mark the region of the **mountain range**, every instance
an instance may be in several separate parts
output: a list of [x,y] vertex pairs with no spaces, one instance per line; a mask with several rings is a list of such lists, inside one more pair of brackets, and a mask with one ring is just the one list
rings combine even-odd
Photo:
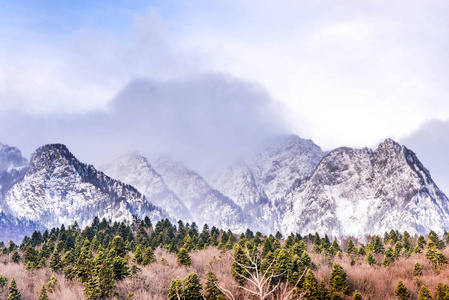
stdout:
[[267,234],[279,231],[285,235],[292,233],[308,234],[316,232],[334,237],[382,234],[391,230],[407,231],[411,234],[424,234],[432,230],[441,233],[449,228],[449,200],[432,179],[429,172],[421,163],[412,151],[390,139],[385,140],[375,150],[367,148],[355,149],[344,147],[325,152],[311,140],[302,139],[294,134],[274,139],[255,153],[238,161],[208,180],[179,162],[165,156],[153,162],[136,153],[128,153],[99,168],[82,163],[62,144],[45,145],[35,151],[28,162],[17,148],[0,144],[0,240],[19,239],[36,229],[72,224],[76,220],[81,227],[88,225],[96,215],[115,221],[130,220],[135,216],[142,218],[147,215],[154,221],[166,218],[229,229],[235,232],[244,232],[247,228]]

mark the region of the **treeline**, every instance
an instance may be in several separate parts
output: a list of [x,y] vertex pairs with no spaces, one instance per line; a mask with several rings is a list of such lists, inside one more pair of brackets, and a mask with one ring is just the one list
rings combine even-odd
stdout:
[[[156,262],[164,266],[169,266],[166,257],[155,258],[155,249],[164,249],[168,255],[175,255],[178,265],[193,271],[183,278],[172,278],[170,286],[166,291],[165,299],[237,299],[242,298],[269,299],[362,299],[367,296],[372,297],[371,291],[359,284],[354,276],[348,276],[348,269],[368,266],[374,270],[391,268],[399,260],[406,260],[417,255],[425,256],[436,274],[446,270],[447,259],[442,251],[449,242],[449,236],[446,232],[441,238],[434,231],[425,236],[412,237],[406,232],[391,231],[383,236],[372,236],[366,245],[354,239],[349,239],[339,242],[317,233],[304,236],[292,234],[285,238],[279,233],[267,236],[247,230],[241,234],[204,225],[200,231],[195,223],[185,224],[181,221],[173,225],[167,218],[154,224],[147,216],[143,221],[135,217],[132,222],[113,222],[96,217],[90,225],[81,230],[76,223],[67,227],[63,226],[42,232],[36,230],[31,237],[25,237],[18,246],[12,241],[6,245],[0,242],[0,252],[4,256],[3,263],[21,265],[30,272],[42,269],[47,269],[70,280],[82,283],[85,299],[136,299],[133,290],[123,295],[118,292],[117,284],[124,280],[141,277],[142,269],[149,268]],[[192,266],[191,253],[205,251],[211,247],[215,248],[231,257],[229,269],[234,282],[225,282],[209,269],[203,281]],[[449,299],[449,288],[447,282],[439,282],[432,288],[434,294],[418,279],[424,275],[422,263],[416,262],[410,270],[419,290],[418,299]],[[14,279],[2,275],[0,270],[0,289],[12,300],[21,299],[21,293]],[[395,289],[390,292],[400,299],[409,299],[414,292],[408,290],[399,275]],[[42,286],[38,300],[51,298],[52,290],[57,283],[54,276]]]

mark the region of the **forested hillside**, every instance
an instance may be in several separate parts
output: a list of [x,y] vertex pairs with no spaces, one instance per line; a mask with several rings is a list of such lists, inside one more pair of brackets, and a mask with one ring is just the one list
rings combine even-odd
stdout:
[[238,235],[205,225],[201,230],[195,224],[171,223],[167,218],[153,225],[148,217],[143,220],[135,218],[131,224],[114,222],[95,218],[92,224],[81,230],[76,223],[67,227],[63,226],[43,232],[35,231],[31,237],[25,237],[19,246],[14,243],[0,243],[1,258],[0,273],[0,299],[9,299],[230,299],[449,299],[449,271],[447,264],[449,235],[439,236],[432,231],[426,236],[411,237],[407,232],[392,231],[382,236],[367,237],[366,242],[350,238],[333,242],[326,236],[313,235],[263,236],[248,229],[244,234]]

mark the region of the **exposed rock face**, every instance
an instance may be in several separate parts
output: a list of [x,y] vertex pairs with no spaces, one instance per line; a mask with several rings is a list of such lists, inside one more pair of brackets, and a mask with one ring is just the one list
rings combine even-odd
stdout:
[[431,230],[442,232],[449,229],[449,205],[447,197],[441,192],[431,178],[430,174],[419,161],[413,152],[391,140],[387,138],[375,151],[366,148],[362,149],[340,148],[336,149],[323,158],[310,179],[287,196],[282,206],[283,221],[282,226],[284,232],[298,232],[303,233],[316,232],[333,236],[348,235],[362,236],[366,234],[382,234],[393,229],[401,231],[407,230],[410,234],[427,233]]
[[[344,235],[363,236],[384,233],[391,230],[407,231],[411,234],[425,234],[432,230],[441,233],[449,228],[449,200],[433,181],[428,170],[423,166],[413,152],[389,139],[380,144],[376,150],[367,149],[338,148],[327,154],[311,141],[293,135],[280,138],[253,156],[240,161],[215,178],[212,187],[197,173],[170,159],[161,158],[152,165],[144,157],[133,154],[124,156],[104,168],[105,172],[116,180],[77,160],[63,144],[47,145],[40,148],[33,154],[28,165],[17,148],[0,145],[0,233],[16,230],[16,234],[29,234],[41,226],[50,227],[78,222],[81,227],[90,224],[95,216],[119,221],[147,215],[154,221],[167,217],[197,222],[200,227],[203,223],[240,233],[248,228],[268,234],[279,230],[285,235],[292,233],[318,233],[336,237]],[[9,239],[12,235],[0,235],[0,239]]]
[[176,219],[189,220],[193,219],[190,212],[183,202],[176,194],[169,190],[161,176],[153,169],[151,165],[145,157],[134,153],[130,153],[122,156],[111,163],[101,168],[107,175],[115,179],[117,179],[136,188],[140,192],[145,195],[150,202],[162,208]]
[[81,227],[90,224],[94,217],[97,216],[119,221],[126,219],[130,220],[134,214],[140,217],[147,215],[154,219],[159,219],[166,216],[165,212],[152,204],[133,187],[108,177],[102,172],[96,170],[93,166],[84,164],[77,160],[64,145],[58,144],[44,146],[36,150],[31,158],[29,166],[23,180],[13,186],[6,194],[1,208],[5,214],[11,215],[21,220],[37,221],[47,227],[59,226],[64,223],[71,224],[76,220]]
[[272,144],[263,149],[255,155],[239,162],[218,176],[213,183],[214,187],[240,205],[249,219],[249,225],[263,232],[273,233],[281,229],[280,222],[282,216],[276,206],[276,202],[282,202],[286,195],[310,177],[316,166],[325,154],[321,149],[310,140],[302,139],[295,135],[290,135],[277,138]]
[[21,180],[25,174],[27,166],[27,160],[22,156],[21,151],[17,148],[6,145],[0,144],[0,205],[6,193],[13,185]]
[[221,228],[230,229],[237,232],[246,230],[246,220],[241,208],[230,199],[219,192],[210,187],[208,183],[198,174],[188,169],[180,163],[167,158],[162,158],[154,163],[155,170],[161,175],[170,190],[172,190],[185,204],[192,214],[194,220],[198,223],[206,223],[210,226],[217,226]]

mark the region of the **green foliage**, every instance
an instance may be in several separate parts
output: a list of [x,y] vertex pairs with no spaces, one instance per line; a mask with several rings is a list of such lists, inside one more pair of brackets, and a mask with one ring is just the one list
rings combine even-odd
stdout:
[[57,281],[56,277],[53,274],[50,279],[50,280],[47,285],[48,287],[48,291],[51,293],[53,291],[53,287],[54,287]]
[[125,245],[124,240],[121,236],[117,236],[115,237],[114,238],[112,242],[111,249],[112,250],[114,250],[118,256],[123,257],[124,257],[127,251]]
[[249,260],[246,253],[245,252],[240,245],[237,244],[234,248],[234,251],[232,267],[232,274],[235,280],[242,286],[246,283],[248,274],[248,272],[245,268],[249,265]]
[[81,250],[81,252],[75,266],[74,270],[74,275],[78,278],[84,283],[90,278],[92,270],[93,265],[92,264],[92,254],[90,250],[89,246],[83,246]]
[[142,265],[146,266],[156,261],[156,258],[153,251],[151,247],[147,247],[145,250],[145,254],[143,258]]
[[161,257],[161,264],[164,266],[168,266],[169,265],[167,259],[166,261],[165,257]]
[[435,296],[435,300],[448,300],[449,298],[449,287],[447,284],[439,283],[438,282],[436,289]]
[[56,271],[60,269],[62,265],[61,262],[61,258],[57,249],[55,249],[52,254],[50,258],[49,268],[52,270]]
[[352,240],[351,238],[348,243],[347,250],[345,251],[349,254],[353,253],[357,253],[357,249],[356,249]]
[[356,289],[355,293],[354,291],[353,300],[363,300],[363,296],[362,298],[361,292],[360,294]]
[[194,300],[203,300],[203,296],[201,293],[202,285],[198,276],[196,273],[191,273],[184,279],[183,283],[184,285],[183,296],[185,299]]
[[49,297],[47,293],[47,288],[46,290],[45,284],[43,284],[41,290],[39,294],[38,300],[49,300]]
[[447,264],[447,260],[445,256],[443,255],[441,251],[437,250],[435,247],[431,247],[427,250],[426,255],[426,257],[430,260],[435,269],[437,269],[443,265],[443,264]]
[[18,290],[17,285],[14,278],[12,278],[9,288],[9,294],[7,300],[20,300],[21,298],[21,294]]
[[207,273],[206,284],[205,291],[206,289],[206,294],[205,296],[206,300],[225,300],[224,296],[222,292],[218,287],[219,285],[219,281],[217,277],[214,273],[210,271],[210,272]]
[[321,280],[318,286],[318,299],[323,300],[330,300],[331,298],[329,291],[326,286],[325,282],[322,280]]
[[329,283],[330,281],[331,290],[343,292],[344,294],[349,295],[349,287],[346,282],[346,279],[347,275],[344,269],[337,263],[335,263],[331,272]]
[[0,275],[0,287],[2,291],[3,291],[3,290],[6,286],[8,282],[8,278],[6,276],[2,275]]
[[402,282],[403,281],[399,281],[394,292],[394,294],[398,300],[399,299],[402,300],[406,300],[410,298],[410,294],[405,286]]
[[12,260],[12,262],[17,263],[19,263],[21,259],[20,255],[19,255],[18,251],[14,251],[14,252],[11,258]]
[[136,248],[133,259],[133,261],[137,263],[138,264],[142,264],[143,260],[143,254],[140,246],[139,244]]
[[305,293],[305,298],[309,300],[317,300],[321,298],[319,298],[318,287],[318,282],[312,271],[309,269],[306,274],[304,282],[302,288]]
[[377,265],[377,262],[374,257],[372,253],[370,252],[369,252],[367,257],[366,260],[369,265]]
[[129,275],[129,267],[128,267],[126,259],[119,256],[113,258],[112,262],[112,266],[113,278],[118,281],[123,279],[127,276]]
[[378,236],[374,236],[371,241],[368,245],[368,250],[372,251],[372,252],[377,254],[382,253],[384,252],[384,248],[381,240]]
[[418,300],[432,300],[433,298],[431,292],[423,285],[422,284],[420,291],[418,295]]
[[413,276],[422,276],[423,274],[422,270],[424,269],[422,267],[418,262],[414,265]]
[[117,292],[114,277],[114,273],[112,269],[109,264],[105,254],[101,250],[95,258],[93,264],[93,273],[91,277],[84,281],[85,285],[84,291],[87,299],[103,299],[114,296]]
[[177,300],[182,299],[183,295],[183,292],[182,283],[178,276],[178,278],[177,278],[173,280],[172,281],[169,289],[168,300]]
[[181,248],[178,253],[177,256],[177,260],[178,264],[185,266],[191,266],[191,259],[189,254],[186,248]]

